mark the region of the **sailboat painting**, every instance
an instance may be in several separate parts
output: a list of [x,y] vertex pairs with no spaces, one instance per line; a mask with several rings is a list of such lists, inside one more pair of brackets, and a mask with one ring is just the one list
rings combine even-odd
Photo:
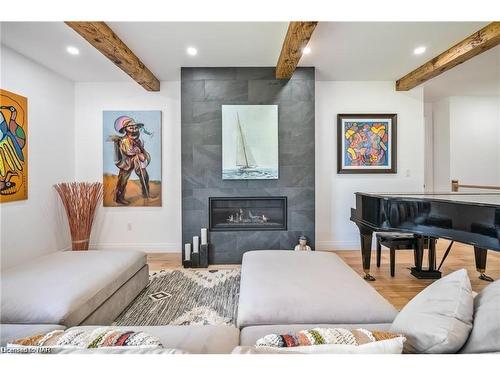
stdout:
[[278,105],[222,105],[222,179],[229,180],[270,179],[278,179]]

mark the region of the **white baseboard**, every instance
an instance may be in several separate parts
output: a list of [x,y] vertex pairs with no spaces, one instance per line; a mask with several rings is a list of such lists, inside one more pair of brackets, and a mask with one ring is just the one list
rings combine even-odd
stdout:
[[102,249],[115,249],[134,250],[138,250],[143,251],[147,253],[180,253],[182,248],[181,243],[92,243],[89,248],[93,250]]
[[[179,243],[91,243],[89,248],[93,250],[104,249],[114,249],[135,250],[139,250],[148,253],[181,253],[182,245]],[[316,245],[315,249],[322,251],[347,250],[353,250],[360,251],[360,245],[359,241],[316,241],[315,245]],[[375,241],[373,241],[373,249],[375,249]],[[63,250],[69,250],[71,246],[69,246]]]
[[[90,244],[90,250],[109,249],[139,250],[148,253],[181,253],[182,245],[175,243],[94,243]],[[360,251],[360,246],[359,241],[317,241],[316,244],[315,250],[324,251],[347,250]],[[62,249],[63,251],[70,250],[70,245],[66,248]],[[375,241],[373,241],[372,250],[375,250]]]

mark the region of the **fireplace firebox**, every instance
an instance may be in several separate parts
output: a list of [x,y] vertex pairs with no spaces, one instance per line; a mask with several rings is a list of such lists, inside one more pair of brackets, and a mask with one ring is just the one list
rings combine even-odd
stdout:
[[283,231],[287,230],[287,197],[209,197],[209,223],[210,231],[238,231],[251,230],[255,231],[268,230]]

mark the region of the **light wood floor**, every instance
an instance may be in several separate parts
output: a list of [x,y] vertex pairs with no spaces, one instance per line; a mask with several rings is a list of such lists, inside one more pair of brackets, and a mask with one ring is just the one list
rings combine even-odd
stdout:
[[[419,292],[433,281],[431,280],[419,280],[410,275],[408,268],[413,266],[413,252],[409,250],[397,250],[396,255],[396,273],[394,278],[390,277],[389,264],[389,250],[383,248],[382,255],[381,268],[376,267],[375,251],[372,252],[372,262],[371,273],[377,280],[369,283],[390,302],[397,308],[400,309]],[[473,247],[459,244],[454,244],[453,249],[442,268],[443,275],[464,267],[468,271],[474,291],[479,292],[490,283],[479,279],[475,268]],[[181,259],[180,254],[148,254],[148,262],[151,271],[157,271],[163,269],[181,268]],[[359,274],[363,276],[360,251],[334,251],[352,268]],[[500,253],[489,250],[486,274],[496,279],[500,279]],[[445,240],[439,240],[437,248],[437,259],[438,265],[449,242]],[[208,267],[213,269],[234,268],[239,268],[239,265],[216,265]]]
[[[389,250],[383,248],[382,253],[381,267],[377,269],[376,264],[375,251],[372,251],[371,273],[377,280],[373,282],[369,282],[373,287],[398,309],[400,309],[417,294],[434,280],[420,280],[410,275],[408,268],[414,265],[412,250],[400,250],[396,251],[396,269],[394,278],[390,277],[389,260]],[[476,270],[475,265],[473,247],[455,243],[450,254],[441,269],[443,276],[461,268],[465,268],[468,272],[471,282],[473,291],[478,292],[491,283],[478,279],[479,274]],[[360,275],[363,275],[361,263],[361,257],[359,252],[345,251],[335,251],[339,256]],[[500,253],[493,251],[489,251],[486,274],[496,280],[500,279]],[[437,248],[437,263],[439,264],[449,242],[445,240],[439,240]],[[423,264],[427,267],[426,258]]]

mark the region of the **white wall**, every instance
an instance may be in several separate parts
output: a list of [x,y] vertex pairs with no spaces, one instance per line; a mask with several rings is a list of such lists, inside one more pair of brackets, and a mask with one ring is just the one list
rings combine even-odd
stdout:
[[500,102],[498,97],[488,97],[459,96],[450,98],[450,179],[458,179],[462,184],[500,185]]
[[74,115],[74,83],[1,45],[0,50],[1,56],[0,87],[28,98],[28,153],[29,171],[28,200],[1,204],[1,269],[9,267],[43,254],[70,247],[67,223],[56,193],[52,185],[58,182],[74,180],[74,129],[73,125]]
[[454,96],[445,98],[433,104],[434,152],[434,179],[435,191],[451,191],[451,180],[456,179],[465,184],[500,185],[500,97],[462,96]]
[[427,192],[434,192],[434,177],[433,173],[434,169],[434,145],[433,138],[434,134],[433,123],[433,103],[426,102],[424,105],[424,131],[425,135],[424,146],[424,190]]
[[102,181],[102,110],[161,110],[163,121],[162,135],[163,139],[162,192],[162,207],[120,207],[100,208],[91,240],[91,247],[96,248],[136,249],[153,252],[181,251],[181,171],[180,82],[161,82],[161,92],[148,92],[134,82],[126,83],[102,82],[98,83],[77,83],[75,87],[75,145],[76,152],[75,167],[77,180]]
[[449,112],[450,106],[450,102],[449,98],[444,98],[433,104],[433,146],[434,155],[433,172],[434,191],[439,192],[451,191],[450,160],[450,116]]
[[[2,87],[30,97],[30,199],[25,202],[2,205],[2,259],[8,265],[47,251],[62,249],[70,245],[65,231],[58,231],[58,226],[66,224],[51,186],[56,182],[68,180],[102,181],[102,110],[163,110],[163,207],[131,208],[123,207],[99,209],[91,243],[92,248],[139,249],[149,251],[181,251],[181,209],[180,82],[162,82],[162,89],[159,93],[147,92],[134,82],[121,83],[107,82],[74,84],[8,50],[2,58]],[[327,82],[317,81],[316,87],[316,249],[359,249],[359,236],[356,226],[349,221],[350,209],[354,204],[354,191],[422,191],[424,182],[424,116],[423,91],[418,89],[405,93],[395,91],[393,82]],[[336,117],[337,113],[398,113],[398,173],[382,175],[337,175],[336,170]]]
[[[316,248],[320,250],[351,249],[359,249],[359,233],[356,226],[349,220],[351,207],[355,204],[354,191],[370,192],[408,192],[423,191],[424,177],[424,113],[423,90],[419,88],[408,92],[395,92],[394,82],[335,82],[317,81],[316,86]],[[364,175],[342,175],[336,173],[336,130],[338,113],[398,113],[398,174]]]

